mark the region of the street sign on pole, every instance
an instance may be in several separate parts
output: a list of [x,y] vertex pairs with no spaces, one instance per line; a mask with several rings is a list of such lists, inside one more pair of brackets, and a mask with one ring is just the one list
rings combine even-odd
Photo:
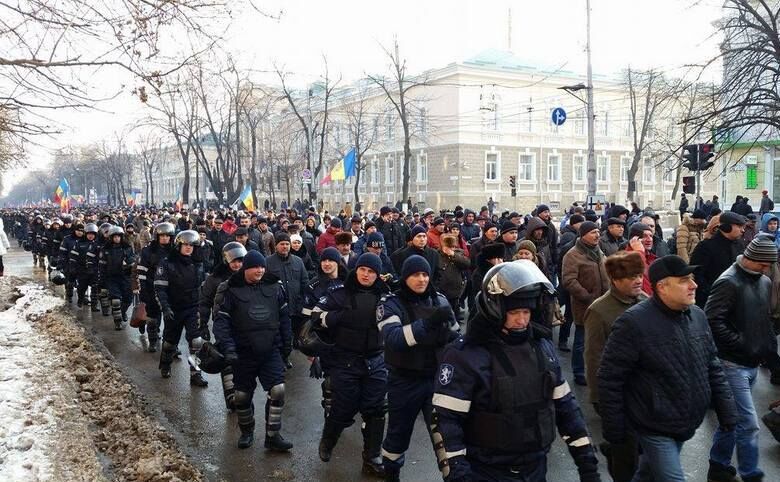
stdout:
[[596,195],[588,195],[586,199],[586,209],[592,209],[596,214],[600,216],[604,214],[604,210],[606,205],[606,195],[594,194]]
[[564,109],[560,107],[556,107],[552,112],[552,116],[551,120],[554,125],[559,126],[563,125],[566,121],[567,115]]
[[301,176],[304,180],[305,179],[311,180],[312,176],[312,172],[310,169],[306,168],[302,170]]

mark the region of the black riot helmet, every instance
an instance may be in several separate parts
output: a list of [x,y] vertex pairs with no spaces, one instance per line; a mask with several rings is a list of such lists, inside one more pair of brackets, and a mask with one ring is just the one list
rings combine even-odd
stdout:
[[191,230],[186,230],[180,232],[175,238],[174,242],[177,250],[180,251],[182,245],[190,245],[196,247],[200,245],[200,237],[197,231]]
[[225,261],[228,264],[237,259],[246,257],[247,252],[246,248],[241,243],[233,241],[233,242],[226,243],[222,250],[222,254]]
[[486,274],[482,283],[482,289],[479,295],[481,308],[490,319],[501,324],[497,328],[503,325],[508,310],[507,305],[528,308],[532,310],[538,308],[543,296],[555,294],[555,289],[548,279],[541,271],[536,264],[529,260],[519,260],[511,262],[498,264],[490,269]]
[[176,228],[172,223],[167,222],[163,222],[156,225],[154,229],[155,238],[159,243],[159,237],[162,235],[166,235],[172,238],[175,234]]

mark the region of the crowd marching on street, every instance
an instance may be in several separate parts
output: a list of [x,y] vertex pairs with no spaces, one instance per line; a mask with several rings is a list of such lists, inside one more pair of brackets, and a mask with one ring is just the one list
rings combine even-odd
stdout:
[[[541,203],[530,213],[496,212],[493,200],[479,209],[421,210],[386,206],[373,213],[345,208],[336,215],[301,204],[280,211],[269,205],[261,212],[211,208],[79,206],[66,213],[47,207],[0,211],[0,277],[10,237],[31,254],[33,263],[76,307],[108,317],[116,330],[136,329],[148,342],[145,349],[159,357],[159,376],[169,379],[176,357],[187,357],[193,390],[202,390],[219,377],[227,410],[236,414],[238,449],[252,447],[257,418],[265,422],[264,448],[274,451],[291,451],[297,434],[283,431],[284,405],[320,403],[324,417],[318,457],[328,463],[342,433],[353,425],[358,414],[363,439],[362,472],[389,481],[400,481],[415,422],[422,413],[444,481],[545,481],[549,450],[557,435],[562,438],[583,482],[599,481],[599,451],[614,481],[685,481],[680,455],[711,408],[719,420],[709,454],[708,481],[764,481],[757,440],[768,432],[780,442],[780,400],[768,409],[754,405],[751,391],[761,366],[771,371],[771,384],[780,385],[780,361],[776,337],[780,330],[780,220],[765,190],[759,213],[754,214],[747,200],[739,197],[730,210],[722,211],[717,199],[680,202],[681,224],[666,238],[657,212],[610,204],[599,213],[575,204],[554,222],[549,207]],[[294,349],[310,361],[310,377],[321,380],[322,400],[296,400],[285,396],[285,375]],[[601,426],[587,426],[579,404],[593,403]],[[258,380],[265,394],[264,414],[254,412]],[[570,358],[573,380],[564,379],[559,353]],[[588,401],[575,399],[569,382],[587,387]],[[591,433],[602,434],[605,442],[595,448]],[[190,353],[178,352],[182,333]]]

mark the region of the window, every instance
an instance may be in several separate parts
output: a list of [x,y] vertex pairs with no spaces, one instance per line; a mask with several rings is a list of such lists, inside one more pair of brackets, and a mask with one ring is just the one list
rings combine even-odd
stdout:
[[644,183],[655,183],[655,167],[652,160],[646,158],[643,162],[643,174],[642,178]]
[[380,167],[376,156],[374,156],[371,162],[369,167],[371,175],[371,185],[378,185],[380,181]]
[[427,109],[425,108],[421,108],[420,111],[420,133],[421,137],[425,138],[427,135]]
[[499,166],[499,154],[495,152],[488,152],[485,156],[485,180],[496,181],[500,179]]
[[386,125],[385,127],[386,131],[385,135],[387,141],[392,141],[394,137],[394,118],[391,111],[386,116]]
[[423,183],[428,183],[428,172],[427,153],[420,153],[417,157],[417,181]]
[[605,183],[609,181],[609,157],[604,155],[597,157],[597,182],[601,182]]
[[576,153],[573,157],[573,162],[572,166],[573,171],[572,176],[574,182],[585,182],[586,178],[585,160],[585,156]]
[[519,155],[518,164],[519,167],[518,172],[518,181],[534,181],[535,177],[534,175],[535,167],[535,154],[527,153],[522,153]]
[[632,137],[633,135],[632,121],[629,120],[624,123],[623,137]]
[[394,159],[392,156],[388,156],[386,160],[386,171],[385,180],[387,185],[391,185],[394,184]]
[[632,159],[626,156],[622,156],[620,160],[620,182],[624,183],[628,183],[628,172],[631,166]]
[[558,154],[548,154],[547,178],[549,182],[560,182],[561,176],[561,156]]
[[577,136],[581,136],[585,135],[585,116],[583,112],[579,111],[576,116],[574,120],[574,134]]

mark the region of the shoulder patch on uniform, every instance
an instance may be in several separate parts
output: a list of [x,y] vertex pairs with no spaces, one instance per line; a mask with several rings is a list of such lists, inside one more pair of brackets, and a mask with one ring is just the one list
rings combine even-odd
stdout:
[[376,309],[376,317],[377,321],[382,321],[384,317],[385,310],[384,309],[384,305],[381,303],[379,303]]
[[325,304],[327,301],[327,297],[325,296],[323,296],[319,298],[318,303],[323,304]]
[[452,381],[454,374],[454,367],[449,364],[441,364],[439,372],[438,379],[441,385],[448,385]]

